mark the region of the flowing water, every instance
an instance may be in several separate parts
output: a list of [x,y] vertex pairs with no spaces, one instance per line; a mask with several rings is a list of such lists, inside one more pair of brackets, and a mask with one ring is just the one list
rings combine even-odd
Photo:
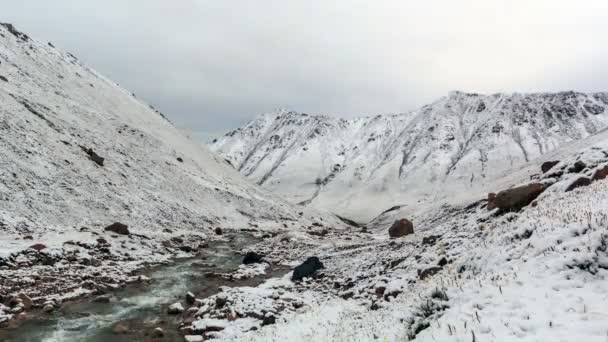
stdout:
[[[286,269],[274,269],[265,276],[245,280],[229,281],[218,277],[206,276],[206,272],[226,272],[236,269],[243,258],[235,251],[255,241],[251,236],[242,235],[235,238],[231,243],[221,242],[209,247],[198,257],[178,260],[169,265],[158,266],[142,271],[153,280],[148,284],[133,285],[111,293],[116,299],[109,303],[97,303],[87,299],[65,304],[50,315],[44,315],[27,321],[15,329],[0,331],[0,342],[122,342],[151,341],[150,333],[157,327],[161,327],[166,335],[162,338],[153,341],[184,341],[177,328],[181,315],[167,315],[167,306],[180,300],[187,307],[184,302],[185,294],[189,291],[193,292],[197,298],[203,298],[218,292],[220,286],[253,286],[262,282],[264,278],[285,273]],[[115,334],[113,328],[119,323],[128,327],[128,334]]]

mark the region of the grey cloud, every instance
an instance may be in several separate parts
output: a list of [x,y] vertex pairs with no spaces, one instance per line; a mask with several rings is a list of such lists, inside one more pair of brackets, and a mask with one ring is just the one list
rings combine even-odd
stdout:
[[52,1],[20,0],[3,3],[3,20],[12,22],[38,39],[49,40],[79,56],[90,65],[125,86],[163,111],[179,126],[207,137],[242,124],[259,113],[285,106],[300,111],[347,116],[408,111],[429,102],[454,89],[479,92],[560,90],[569,89],[588,91],[608,90],[608,49],[603,43],[608,27],[604,17],[608,4],[602,0],[591,0],[583,3],[564,0],[462,1],[370,1],[322,0],[300,1],[269,0],[265,1],[157,0],[56,0]]

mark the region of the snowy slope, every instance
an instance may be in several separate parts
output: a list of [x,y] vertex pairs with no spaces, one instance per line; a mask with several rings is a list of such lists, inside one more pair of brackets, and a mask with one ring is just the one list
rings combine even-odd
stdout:
[[[559,162],[550,171],[534,177],[550,185],[534,203],[514,213],[487,209],[485,201],[467,202],[452,206],[447,205],[419,214],[415,233],[399,239],[389,239],[385,229],[369,231],[353,230],[347,239],[322,239],[314,243],[309,241],[304,250],[296,248],[302,241],[294,243],[279,235],[274,241],[264,241],[256,248],[277,260],[292,258],[302,260],[309,255],[317,255],[326,267],[317,276],[298,283],[289,282],[289,275],[269,281],[258,289],[232,289],[225,294],[238,319],[223,321],[223,330],[215,336],[222,341],[575,341],[606,341],[608,310],[608,216],[605,211],[608,201],[608,179],[599,179],[571,191],[565,190],[581,177],[593,178],[599,170],[608,171],[608,129],[588,138],[568,144],[522,166],[492,186],[499,191],[505,183],[513,185],[529,182],[529,172],[538,174],[545,156]],[[276,324],[266,326],[247,315],[255,307],[277,317]],[[224,312],[205,309],[206,316],[200,320],[226,318]],[[394,220],[404,213],[397,209],[384,214]]]
[[324,116],[316,116],[282,110],[275,113],[263,114],[245,126],[230,132],[209,144],[211,149],[218,152],[248,178],[294,202],[331,210],[348,217],[366,221],[393,205],[405,205],[415,209],[443,201],[461,200],[463,193],[467,196],[482,194],[487,186],[509,169],[555,149],[567,142],[584,138],[608,126],[608,93],[587,94],[572,92],[528,94],[500,94],[486,95],[452,92],[447,96],[415,112],[395,115],[385,115],[347,120]]
[[[179,244],[166,240],[185,241],[184,250],[196,249],[200,241],[216,234],[215,229],[275,229],[296,228],[323,221],[339,228],[341,224],[334,217],[295,207],[252,184],[226,163],[208,151],[205,146],[183,135],[160,113],[124,89],[84,65],[75,57],[48,44],[34,41],[7,23],[0,26],[0,233],[0,296],[24,286],[20,282],[35,274],[41,276],[57,273],[53,266],[70,258],[62,272],[74,274],[76,280],[66,277],[47,278],[67,282],[46,289],[54,293],[79,288],[79,273],[98,272],[93,268],[112,266],[107,271],[119,282],[118,274],[129,272],[148,262],[163,260],[178,252]],[[122,237],[104,232],[104,228],[115,222],[127,224],[132,235]],[[46,248],[39,253],[27,247],[42,243]],[[43,295],[45,291],[30,287],[32,297]]]

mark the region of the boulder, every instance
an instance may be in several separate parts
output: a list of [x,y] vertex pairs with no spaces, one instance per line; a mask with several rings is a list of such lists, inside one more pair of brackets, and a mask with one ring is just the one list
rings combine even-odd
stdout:
[[586,167],[586,165],[585,163],[581,161],[577,161],[569,168],[567,169],[568,173],[579,173],[583,171]]
[[222,235],[222,233],[223,233],[221,228],[220,227],[216,227],[215,230],[215,234],[218,235]]
[[39,252],[42,250],[47,248],[47,246],[43,244],[39,243],[32,245],[28,248],[33,249]]
[[195,295],[191,292],[187,292],[186,295],[186,302],[191,305],[195,303],[196,299]]
[[152,331],[151,336],[153,338],[160,338],[164,337],[164,330],[162,328],[158,327]]
[[545,189],[545,185],[538,183],[531,183],[526,185],[504,190],[497,193],[493,201],[495,207],[502,209],[500,210],[513,211],[518,210],[528,205],[542,193]]
[[573,190],[579,187],[586,186],[590,185],[592,180],[586,177],[579,177],[568,186],[565,190],[565,192],[568,192]]
[[22,292],[18,294],[18,298],[20,299],[23,306],[26,310],[31,308],[33,306],[33,302],[31,298],[26,294]]
[[129,333],[129,326],[126,324],[122,322],[118,322],[120,323],[115,324],[112,330],[114,334],[125,334]]
[[496,204],[495,201],[496,197],[496,193],[488,193],[487,206],[488,210],[492,210],[496,208]]
[[90,148],[86,150],[86,152],[88,155],[90,160],[94,162],[100,166],[103,166],[104,164],[104,158],[100,156]]
[[260,263],[263,259],[263,255],[257,253],[252,251],[248,251],[250,252],[247,252],[243,259],[242,263],[247,265],[248,264]]
[[167,312],[169,314],[175,315],[180,314],[184,311],[184,308],[182,304],[178,302],[169,306]]
[[423,280],[428,277],[430,277],[434,275],[439,272],[442,268],[443,267],[438,266],[434,266],[421,271],[419,270],[418,269],[418,274],[420,279]]
[[597,180],[601,180],[605,179],[608,175],[608,166],[604,166],[603,168],[600,168],[596,170],[592,178],[595,182]]
[[122,235],[129,235],[130,233],[127,225],[117,222],[116,222],[105,228],[105,231],[109,231]]
[[393,225],[390,227],[388,231],[391,238],[396,238],[408,235],[414,233],[414,230],[412,222],[406,219],[402,218],[402,219],[395,221]]
[[299,281],[305,277],[309,277],[314,274],[317,270],[325,268],[324,266],[318,258],[319,257],[310,257],[300,265],[295,268],[294,269],[291,280],[294,281]]
[[551,169],[560,162],[558,161],[546,161],[548,162],[544,162],[541,166],[541,171],[544,173],[548,172]]

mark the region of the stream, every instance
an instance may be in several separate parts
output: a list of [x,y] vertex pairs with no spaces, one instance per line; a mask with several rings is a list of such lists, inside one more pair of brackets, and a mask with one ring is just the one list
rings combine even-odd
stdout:
[[[164,337],[153,341],[184,341],[178,330],[181,315],[167,315],[167,306],[179,301],[185,305],[185,294],[189,291],[193,292],[197,298],[203,298],[217,293],[220,286],[254,286],[262,282],[267,278],[283,274],[288,270],[279,268],[270,269],[265,276],[241,280],[226,280],[220,277],[206,276],[206,272],[226,272],[234,270],[240,265],[242,257],[238,252],[242,247],[255,243],[255,238],[242,234],[235,237],[233,241],[212,243],[196,257],[176,260],[171,264],[151,267],[140,272],[151,278],[151,282],[147,284],[130,285],[110,293],[116,299],[108,303],[92,302],[93,297],[65,303],[51,315],[40,315],[25,322],[15,329],[7,330],[0,330],[0,341],[5,342],[125,342],[148,341],[153,340],[150,334],[157,326],[164,330]],[[117,334],[112,330],[117,323],[128,326],[128,334]]]

